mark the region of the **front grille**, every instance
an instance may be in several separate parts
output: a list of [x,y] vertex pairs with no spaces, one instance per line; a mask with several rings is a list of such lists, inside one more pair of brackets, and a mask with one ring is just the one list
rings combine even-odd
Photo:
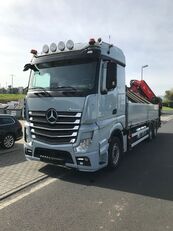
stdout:
[[36,148],[34,153],[34,157],[40,158],[40,160],[48,163],[59,164],[64,165],[66,163],[73,163],[72,157],[71,156],[69,152],[59,150],[47,149],[40,148]]
[[79,112],[61,112],[57,111],[58,118],[54,124],[49,123],[47,119],[46,120],[46,115],[47,111],[29,111],[30,132],[31,132],[32,139],[33,139],[50,144],[60,144],[75,143],[78,133],[80,125],[81,119],[81,113]]

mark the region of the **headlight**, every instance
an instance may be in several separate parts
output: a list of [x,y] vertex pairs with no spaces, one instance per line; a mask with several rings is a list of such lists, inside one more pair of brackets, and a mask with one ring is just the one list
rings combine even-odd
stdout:
[[92,143],[93,133],[95,132],[91,131],[89,132],[85,132],[81,134],[80,138],[80,142],[78,146],[74,148],[74,151],[78,153],[86,153],[86,152],[91,144]]
[[29,134],[29,129],[30,128],[26,127],[24,129],[24,138],[26,143],[30,143],[31,141],[30,132]]
[[79,146],[78,145],[75,149],[75,151],[81,153],[85,153],[87,150],[92,141],[91,138],[87,138],[82,140],[81,139]]

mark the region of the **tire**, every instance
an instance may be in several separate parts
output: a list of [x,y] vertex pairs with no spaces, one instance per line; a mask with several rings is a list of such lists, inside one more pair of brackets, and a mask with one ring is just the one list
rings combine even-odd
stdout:
[[122,155],[122,145],[119,138],[117,137],[113,137],[110,143],[108,153],[108,168],[112,169],[116,169],[119,165]]
[[153,127],[153,137],[154,139],[157,135],[158,127],[157,129],[157,125],[156,123]]
[[14,135],[10,134],[8,134],[4,136],[2,142],[2,147],[6,149],[9,149],[13,147],[15,142],[15,140]]
[[148,141],[151,141],[153,138],[153,126],[154,125],[150,124],[149,129],[149,134]]

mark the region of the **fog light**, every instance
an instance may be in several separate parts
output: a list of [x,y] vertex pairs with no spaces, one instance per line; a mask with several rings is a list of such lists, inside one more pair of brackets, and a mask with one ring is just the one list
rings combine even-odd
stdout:
[[91,166],[90,159],[87,157],[76,157],[77,165],[86,166]]
[[32,156],[32,150],[27,148],[25,148],[25,154],[31,156]]

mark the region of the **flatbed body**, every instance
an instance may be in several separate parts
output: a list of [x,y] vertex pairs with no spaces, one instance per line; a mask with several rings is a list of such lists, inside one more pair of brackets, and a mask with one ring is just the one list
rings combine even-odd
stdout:
[[128,108],[127,113],[127,119],[128,127],[136,126],[136,125],[148,122],[153,120],[153,121],[159,118],[159,109],[158,105],[150,104],[133,103],[129,102],[127,108]]

